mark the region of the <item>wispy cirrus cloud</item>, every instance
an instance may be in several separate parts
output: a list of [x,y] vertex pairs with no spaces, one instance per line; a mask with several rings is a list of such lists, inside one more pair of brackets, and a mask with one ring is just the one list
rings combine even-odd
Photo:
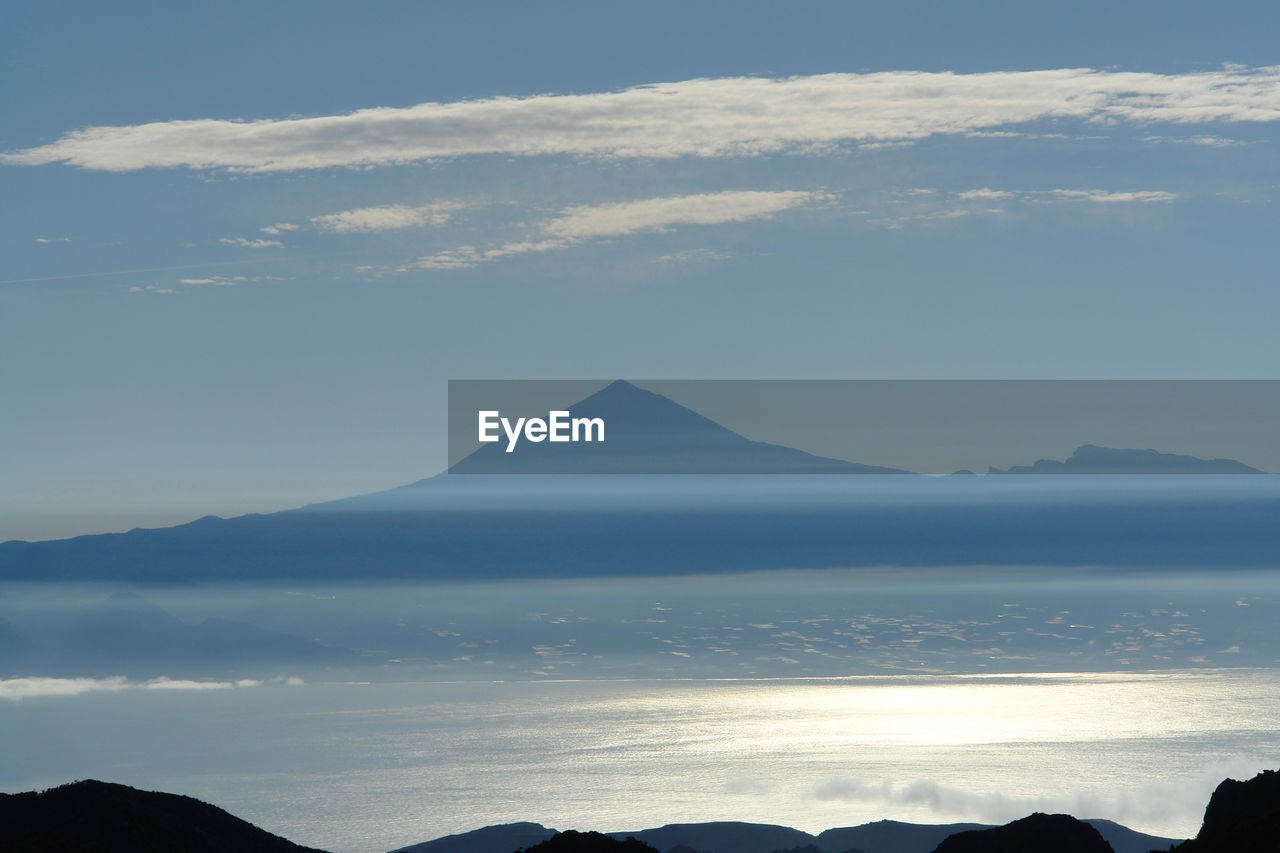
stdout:
[[[104,678],[78,678],[32,677],[0,679],[0,699],[12,701],[43,697],[74,696],[88,693],[119,692],[130,690],[198,691],[240,689],[261,686],[264,682],[260,680],[242,679],[231,681],[205,681],[160,677],[144,681],[133,681],[121,675]],[[295,679],[290,679],[288,683],[302,683]]]
[[565,249],[589,240],[625,236],[648,231],[664,231],[682,225],[716,225],[766,219],[778,213],[803,206],[833,200],[834,196],[822,191],[723,191],[725,192],[666,197],[605,204],[572,206],[535,226],[536,236],[530,239],[502,243],[486,248],[462,246],[419,259],[412,267],[420,269],[458,269],[517,255]]
[[1115,204],[1165,202],[1177,199],[1177,194],[1163,191],[1123,191],[1117,192],[1097,189],[1082,190],[1056,189],[1048,191],[1049,195],[1064,199],[1076,199],[1099,203],[1110,203]]
[[451,219],[454,211],[468,206],[460,202],[438,202],[417,207],[400,204],[361,208],[311,218],[311,222],[322,230],[339,233],[384,231],[429,225],[443,225]]
[[1144,190],[1070,189],[1063,188],[1030,190],[981,187],[963,191],[943,192],[927,188],[915,188],[901,191],[891,198],[888,207],[890,214],[871,218],[867,222],[890,229],[900,229],[909,224],[953,220],[967,217],[1005,213],[1008,206],[1089,202],[1103,205],[1152,204],[1173,202],[1181,198],[1176,192]]
[[182,285],[201,285],[230,287],[246,281],[248,277],[242,276],[215,276],[208,277],[179,279],[178,283]]
[[220,238],[222,244],[246,248],[282,248],[283,244],[278,240],[253,239],[241,237],[236,237],[232,238]]
[[831,196],[823,192],[801,191],[726,191],[722,192],[648,199],[608,204],[575,206],[565,209],[560,216],[542,223],[540,231],[549,237],[576,240],[633,234],[641,231],[664,230],[677,225],[707,225],[750,221],[769,217],[776,213],[821,200],[830,200]]
[[955,198],[962,200],[1000,200],[1010,198],[1013,196],[1012,192],[1004,190],[997,190],[986,187],[960,192],[955,194]]
[[1175,74],[1067,69],[974,73],[899,71],[858,74],[839,73],[776,79],[737,77],[650,84],[612,92],[504,97],[366,109],[343,115],[242,121],[209,118],[78,129],[49,144],[0,155],[0,162],[16,165],[63,163],[88,169],[126,171],[152,167],[220,168],[258,172],[393,165],[479,154],[534,156],[562,154],[620,158],[739,157],[778,152],[820,152],[841,143],[878,144],[908,141],[936,135],[996,132],[1043,119],[1198,125],[1220,122],[1280,122],[1280,66]]
[[285,232],[296,231],[301,227],[292,223],[286,223],[282,222],[276,224],[259,228],[259,231],[274,236]]

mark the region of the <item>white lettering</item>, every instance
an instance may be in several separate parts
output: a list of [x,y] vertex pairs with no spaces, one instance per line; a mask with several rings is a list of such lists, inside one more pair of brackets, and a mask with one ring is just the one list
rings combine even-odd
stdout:
[[502,416],[499,410],[480,410],[477,418],[479,443],[492,443],[502,440],[498,430],[505,434],[507,441],[505,452],[512,453],[522,437],[535,444],[548,439],[553,442],[604,442],[604,418],[571,418],[571,412],[559,410],[549,411],[547,419],[518,417],[513,423],[511,419]]
[[[604,441],[604,420],[600,418],[573,418],[572,423],[572,441],[576,442],[581,441]],[[583,428],[584,438],[579,438],[579,427]],[[596,438],[591,437],[593,427],[595,430]]]
[[490,431],[498,429],[499,423],[495,420],[499,415],[499,411],[494,410],[478,411],[478,423],[479,441],[483,443],[499,442],[499,435],[490,433]]
[[570,426],[568,419],[570,414],[568,411],[551,411],[549,414],[549,440],[552,442],[567,442],[571,440],[568,430]]
[[513,429],[508,419],[501,418],[502,426],[508,437],[508,445],[506,449],[508,453],[513,452],[521,430],[526,420],[525,418],[518,418]]

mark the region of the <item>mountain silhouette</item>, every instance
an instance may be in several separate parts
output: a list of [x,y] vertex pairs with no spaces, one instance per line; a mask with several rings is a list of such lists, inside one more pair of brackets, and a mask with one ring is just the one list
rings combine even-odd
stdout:
[[655,848],[634,838],[617,839],[597,832],[580,832],[568,830],[525,849],[522,853],[660,853]]
[[1095,828],[1068,815],[1036,813],[1025,818],[992,829],[964,831],[950,836],[937,846],[934,853],[1048,853],[1114,853],[1113,849]]
[[1206,809],[1201,829],[1195,838],[1173,848],[1178,853],[1274,853],[1280,849],[1280,771],[1267,770],[1247,781],[1224,780],[1215,790]]
[[[695,475],[671,479],[639,477],[439,477],[385,492],[287,511],[225,519],[209,517],[174,527],[31,543],[16,541],[0,544],[0,580],[99,580],[166,583],[217,580],[515,579],[692,574],[784,569],[901,565],[924,566],[1015,565],[1170,567],[1271,567],[1280,548],[1280,494],[1268,490],[1219,492],[1189,488],[1152,499],[1141,492],[1038,488],[1036,500],[1021,500],[989,481],[1008,478],[715,477]],[[891,500],[842,481],[895,480]]]
[[508,853],[512,851],[533,846],[549,839],[557,834],[556,830],[531,822],[517,822],[490,826],[464,833],[455,834],[397,849],[394,853]]
[[[1081,822],[1069,816],[1036,814],[996,828],[975,824],[923,825],[886,821],[828,830],[816,836],[790,827],[729,821],[675,824],[634,832],[560,832],[532,822],[496,825],[399,848],[392,853],[644,853],[897,853],[969,853],[1110,853],[1169,850],[1173,840],[1137,833],[1111,821]],[[322,853],[271,834],[216,807],[187,796],[138,790],[124,785],[87,780],[43,791],[0,796],[0,850],[16,853],[202,853]],[[1176,848],[1181,853],[1274,853],[1280,840],[1280,772],[1266,771],[1248,782],[1224,781],[1212,796],[1199,837]],[[851,847],[846,843],[856,837],[866,843]],[[946,837],[937,845],[921,846],[940,836]]]
[[506,440],[486,444],[449,468],[450,474],[906,474],[911,472],[818,456],[791,448],[749,439],[664,396],[640,388],[622,379],[568,407],[573,418],[599,418],[605,423],[605,441],[581,442],[519,441],[509,453]]
[[852,827],[827,829],[816,837],[819,845],[824,852],[856,847],[867,853],[929,853],[946,838],[959,832],[978,829],[990,829],[991,825],[964,823],[934,825],[914,824],[889,820],[883,820]]
[[[654,829],[606,833],[617,840],[638,839],[665,853],[776,853],[780,851],[830,853],[931,853],[943,840],[960,832],[998,828],[986,824],[966,823],[934,825],[882,820],[853,827],[833,828],[816,835],[783,826],[726,821],[716,822],[669,824]],[[556,831],[535,823],[515,823],[494,826],[401,848],[393,853],[506,853],[551,837]],[[1167,850],[1176,840],[1136,832],[1110,820],[1087,820],[1118,853],[1144,853],[1156,849]]]
[[189,797],[165,793],[143,791],[122,785],[91,780],[72,783],[38,793],[0,794],[0,849],[14,853],[224,853],[320,853],[269,833],[214,806]]
[[1152,449],[1118,449],[1086,444],[1079,446],[1066,461],[1042,459],[1029,466],[1014,466],[1007,469],[990,468],[988,474],[1262,474],[1267,473],[1234,460],[1221,458],[1208,460],[1190,456],[1159,452]]
[[[1036,500],[1019,500],[1008,478],[844,477],[749,474],[752,465],[759,470],[869,471],[866,467],[748,440],[677,404],[622,381],[584,400],[586,414],[620,412],[638,424],[634,446],[627,443],[628,428],[619,424],[618,458],[625,462],[659,435],[684,435],[683,451],[659,442],[670,463],[693,461],[743,471],[738,475],[630,476],[436,476],[390,490],[278,512],[225,519],[210,516],[176,527],[45,541],[0,543],[0,580],[98,580],[156,582],[285,579],[289,580],[392,579],[432,580],[672,575],[781,569],[900,565],[930,566],[1015,565],[1177,567],[1249,567],[1273,565],[1280,542],[1280,495],[1263,489],[1214,491],[1189,488],[1151,500],[1140,493],[1097,494],[1042,486]],[[492,444],[462,462],[502,451]],[[648,433],[640,426],[657,423],[670,430]]]
[[815,839],[813,835],[788,827],[774,825],[724,821],[720,822],[669,824],[657,828],[625,833],[611,833],[615,838],[634,837],[664,852],[678,845],[689,847],[704,853],[772,853],[779,850],[787,850],[811,844]]

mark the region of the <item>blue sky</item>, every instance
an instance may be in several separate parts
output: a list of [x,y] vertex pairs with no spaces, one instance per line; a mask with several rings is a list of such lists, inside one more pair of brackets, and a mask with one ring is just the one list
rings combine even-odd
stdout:
[[275,509],[398,485],[444,467],[446,381],[451,378],[669,377],[674,378],[1275,378],[1277,231],[1280,13],[1272,3],[1092,3],[602,4],[134,4],[16,3],[0,12],[0,61],[6,119],[0,127],[0,471],[0,538],[36,538]]

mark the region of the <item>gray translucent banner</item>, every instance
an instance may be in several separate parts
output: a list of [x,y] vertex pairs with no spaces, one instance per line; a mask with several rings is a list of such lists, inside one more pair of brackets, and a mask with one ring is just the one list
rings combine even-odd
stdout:
[[855,473],[1216,474],[1280,472],[1280,381],[1066,380],[456,380],[449,383],[449,473],[454,474],[662,474]]

